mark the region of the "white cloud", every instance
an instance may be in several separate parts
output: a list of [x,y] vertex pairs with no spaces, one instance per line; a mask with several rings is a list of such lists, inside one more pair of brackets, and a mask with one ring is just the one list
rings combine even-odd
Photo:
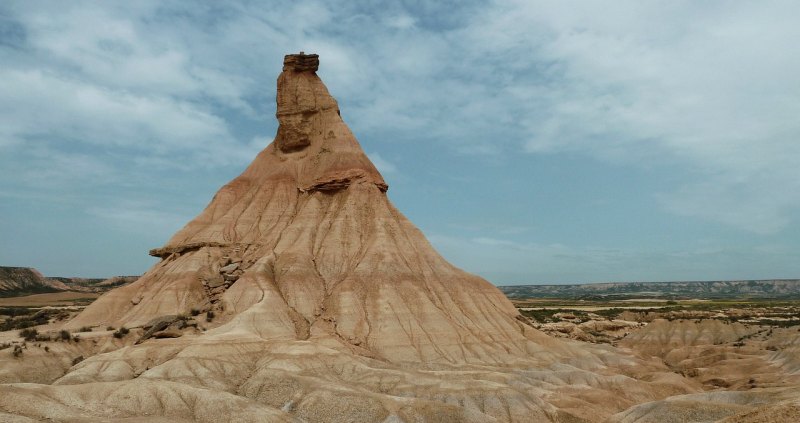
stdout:
[[27,143],[37,143],[36,139],[46,138],[58,144],[71,143],[88,144],[98,148],[123,147],[158,154],[174,153],[179,155],[201,156],[215,160],[225,160],[225,150],[234,144],[225,122],[220,118],[192,104],[167,97],[154,97],[137,95],[127,91],[115,91],[36,70],[2,70],[0,74],[0,95],[4,100],[0,106],[0,127],[4,138],[28,139]]
[[497,53],[531,52],[514,55],[516,63],[533,70],[536,65],[550,64],[546,80],[532,85],[523,80],[514,98],[544,101],[546,110],[534,110],[519,102],[525,112],[519,121],[529,136],[525,149],[532,153],[567,151],[584,153],[606,160],[650,167],[666,162],[676,163],[688,169],[683,188],[659,195],[669,211],[711,219],[759,233],[773,233],[787,226],[800,209],[800,197],[785,195],[798,187],[800,168],[794,164],[800,159],[800,86],[796,80],[800,70],[800,55],[791,53],[791,40],[800,38],[800,28],[788,17],[798,13],[793,3],[675,4],[644,4],[636,2],[595,3],[578,6],[541,2],[503,2],[507,7],[498,7],[468,30],[480,49]]

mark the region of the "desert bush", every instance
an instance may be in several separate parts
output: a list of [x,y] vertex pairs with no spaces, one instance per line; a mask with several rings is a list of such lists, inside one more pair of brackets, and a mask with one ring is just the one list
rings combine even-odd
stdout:
[[38,334],[37,330],[33,328],[27,328],[25,329],[24,329],[19,332],[19,336],[26,340],[27,341],[31,341],[35,340]]
[[84,326],[77,330],[77,332],[92,332],[92,327],[88,326]]
[[197,316],[202,312],[199,309],[193,308],[192,308],[190,312],[191,316]]
[[116,329],[112,326],[107,326],[106,329],[107,331],[111,331]]
[[71,338],[71,334],[69,331],[65,330],[61,330],[59,333],[59,336],[61,340],[65,341],[69,341]]
[[23,353],[22,348],[20,345],[15,345],[12,353],[14,357],[20,357],[22,354]]
[[215,319],[215,314],[213,311],[209,310],[206,314],[206,320],[209,322],[213,321],[214,317]]
[[49,323],[52,317],[57,317],[64,313],[64,311],[48,309],[39,310],[22,307],[13,307],[9,308],[4,308],[0,309],[0,314],[12,317],[0,323],[0,331],[23,329],[35,326],[42,325]]
[[124,327],[122,327],[113,333],[114,338],[120,339],[122,338],[129,333],[129,329],[123,326]]
[[0,315],[3,315],[12,317],[29,315],[35,313],[35,311],[29,308],[25,307],[0,307]]

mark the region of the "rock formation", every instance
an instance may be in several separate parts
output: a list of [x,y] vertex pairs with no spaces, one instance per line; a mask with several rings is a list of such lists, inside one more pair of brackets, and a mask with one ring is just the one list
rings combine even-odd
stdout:
[[[280,123],[277,136],[238,177],[220,189],[206,209],[152,254],[162,259],[135,283],[106,293],[65,326],[70,330],[90,325],[101,330],[81,334],[81,341],[62,342],[43,352],[33,344],[19,357],[0,354],[2,382],[29,382],[27,368],[59,368],[77,356],[86,357],[61,374],[39,373],[34,384],[0,383],[0,419],[60,419],[84,421],[149,417],[173,421],[462,422],[601,421],[634,405],[675,395],[700,392],[697,386],[658,362],[642,360],[611,347],[552,338],[529,326],[503,294],[487,281],[459,270],[443,259],[387,198],[388,186],[341,118],[337,104],[317,75],[317,55],[287,55],[278,82],[276,115]],[[131,330],[127,333],[103,331],[107,326]],[[0,342],[17,336],[0,332]]]
[[486,281],[455,268],[441,257],[418,230],[387,200],[387,184],[340,117],[338,105],[317,75],[317,55],[287,55],[278,82],[276,115],[280,123],[276,138],[239,177],[222,187],[205,210],[169,240],[165,246],[150,253],[163,259],[137,282],[101,298],[71,323],[73,327],[88,325],[138,326],[161,315],[213,311],[220,326],[214,333],[221,334],[235,327],[260,338],[315,339],[341,343],[360,354],[391,360],[459,363],[474,361],[495,362],[526,354],[526,338],[514,307],[499,290]]

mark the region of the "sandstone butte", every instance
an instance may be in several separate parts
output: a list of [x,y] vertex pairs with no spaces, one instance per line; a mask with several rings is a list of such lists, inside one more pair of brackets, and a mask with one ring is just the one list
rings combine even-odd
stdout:
[[[0,421],[175,421],[419,422],[561,422],[632,421],[645,413],[635,405],[703,391],[697,384],[655,362],[612,347],[550,337],[529,326],[503,294],[488,281],[455,268],[434,250],[419,230],[392,205],[387,196],[388,186],[341,118],[338,105],[316,73],[319,64],[318,55],[288,54],[277,82],[277,135],[242,174],[220,189],[205,210],[162,246],[149,252],[162,259],[133,284],[107,292],[64,327],[73,330],[87,325],[99,328],[78,342],[54,343],[46,353],[31,347],[22,359],[0,361]],[[130,334],[116,339],[105,326],[132,328]]]

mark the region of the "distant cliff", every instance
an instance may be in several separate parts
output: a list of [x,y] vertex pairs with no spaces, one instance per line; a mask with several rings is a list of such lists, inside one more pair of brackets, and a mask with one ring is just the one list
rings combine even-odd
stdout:
[[42,293],[67,291],[88,292],[103,292],[119,286],[126,285],[136,280],[139,276],[118,276],[106,279],[55,277],[46,277],[34,268],[0,266],[0,297],[10,297]]
[[574,298],[572,299],[606,297],[622,299],[629,297],[641,297],[645,296],[669,298],[732,298],[737,297],[760,298],[800,298],[800,279],[783,279],[779,280],[749,280],[715,281],[659,282],[598,283],[593,284],[551,285],[530,285],[506,286],[498,287],[510,298]]

